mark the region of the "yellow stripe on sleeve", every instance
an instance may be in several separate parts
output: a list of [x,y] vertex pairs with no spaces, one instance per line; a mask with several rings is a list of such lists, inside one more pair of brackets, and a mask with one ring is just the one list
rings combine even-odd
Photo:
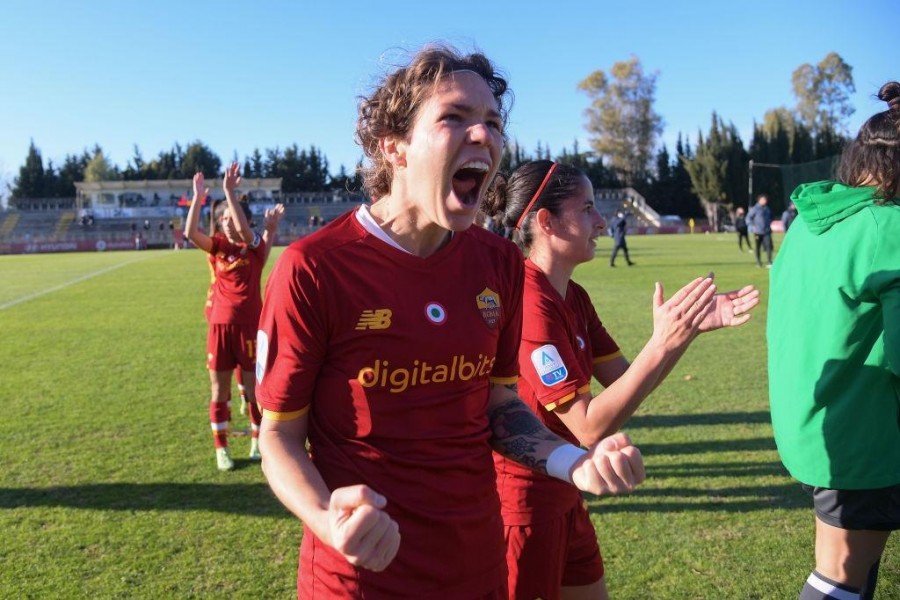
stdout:
[[490,376],[489,379],[490,383],[498,385],[506,385],[517,384],[518,380],[518,376],[508,377],[498,377]]
[[291,421],[299,418],[306,414],[309,410],[310,406],[307,406],[300,410],[288,412],[275,412],[264,409],[262,412],[263,417],[273,421]]
[[590,391],[590,384],[586,384],[580,388],[575,392],[567,395],[553,403],[546,405],[545,409],[549,411],[553,411],[560,406],[574,399],[579,395]]
[[595,364],[607,362],[623,356],[621,350],[616,352],[608,355],[597,357],[593,359],[593,364]]
[[545,405],[545,409],[549,411],[553,411],[559,406],[571,400],[576,397],[577,393],[573,392],[561,398],[555,402]]

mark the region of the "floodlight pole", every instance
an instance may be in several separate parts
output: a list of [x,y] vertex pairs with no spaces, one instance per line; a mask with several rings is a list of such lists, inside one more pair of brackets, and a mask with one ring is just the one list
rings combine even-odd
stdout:
[[748,182],[748,210],[753,202],[753,167],[759,167],[780,168],[782,165],[765,163],[756,163],[752,158],[749,161],[748,175],[749,173]]

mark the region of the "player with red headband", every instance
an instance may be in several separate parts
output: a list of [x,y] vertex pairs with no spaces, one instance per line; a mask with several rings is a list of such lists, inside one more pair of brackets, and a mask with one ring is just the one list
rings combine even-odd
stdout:
[[[515,245],[473,225],[481,198],[499,164],[504,142],[506,82],[482,54],[460,55],[446,48],[429,48],[417,53],[408,65],[388,74],[372,94],[360,101],[357,137],[371,163],[364,180],[373,202],[343,216],[291,246],[281,256],[269,278],[260,325],[257,368],[258,396],[264,410],[260,440],[264,473],[277,496],[305,525],[299,560],[298,596],[304,598],[506,598],[505,551],[491,449],[543,471],[550,453],[572,446],[549,432],[519,400],[515,388],[521,316],[522,260]],[[571,475],[582,489],[596,493],[630,492],[644,477],[640,454],[621,433],[603,441],[572,465]]]
[[250,458],[259,460],[258,435],[261,414],[256,406],[253,373],[255,358],[256,331],[261,307],[261,275],[268,253],[268,238],[273,235],[283,212],[282,205],[266,212],[266,239],[250,229],[249,207],[235,198],[236,188],[240,184],[239,165],[233,162],[226,170],[223,180],[225,200],[215,204],[211,211],[210,236],[199,229],[200,208],[209,192],[202,173],[197,173],[193,180],[194,192],[186,223],[185,234],[193,244],[208,254],[212,276],[206,313],[209,324],[207,343],[207,366],[210,374],[211,394],[209,414],[216,452],[217,469],[224,471],[233,470],[234,463],[229,450],[227,437],[230,420],[231,372],[239,367],[244,373],[244,385],[250,411],[252,432]]
[[[547,472],[566,472],[584,451],[575,446],[590,446],[619,430],[647,395],[664,379],[699,332],[745,323],[751,315],[745,313],[758,303],[759,293],[750,285],[739,291],[716,295],[712,277],[694,279],[666,302],[659,282],[653,296],[654,333],[633,363],[629,363],[602,324],[585,290],[570,278],[576,266],[591,260],[606,223],[595,207],[592,184],[577,168],[548,161],[537,161],[522,165],[507,179],[499,176],[485,199],[484,210],[490,217],[501,216],[504,225],[516,228],[522,248],[527,250],[523,304],[524,308],[519,365],[519,395],[549,429],[572,444],[548,456]],[[595,532],[578,489],[566,481],[521,466],[498,453],[495,458],[507,546],[509,573],[509,598],[592,599],[607,598],[603,566]],[[591,377],[607,388],[594,398],[591,394]]]

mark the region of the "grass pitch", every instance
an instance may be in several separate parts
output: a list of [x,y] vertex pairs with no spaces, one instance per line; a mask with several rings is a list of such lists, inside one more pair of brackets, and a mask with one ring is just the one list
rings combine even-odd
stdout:
[[[295,595],[297,548],[303,528],[271,495],[258,466],[245,459],[250,437],[231,437],[237,469],[229,474],[216,472],[207,414],[209,387],[205,366],[203,303],[209,279],[205,259],[199,251],[151,251],[0,257],[0,363],[5,367],[0,396],[5,418],[0,445],[0,598],[155,598],[230,597],[289,598]],[[608,587],[613,598],[793,598],[813,566],[813,526],[811,504],[778,462],[768,416],[765,358],[765,305],[768,275],[749,254],[739,252],[733,235],[629,237],[634,267],[608,268],[609,239],[602,240],[597,259],[577,271],[575,277],[591,293],[603,322],[631,358],[651,334],[650,302],[654,281],[663,281],[668,296],[693,277],[715,271],[720,291],[754,282],[763,292],[763,303],[745,327],[703,335],[625,428],[645,455],[649,479],[634,495],[588,501],[606,562]],[[900,542],[895,534],[883,558],[878,598],[900,598]],[[234,408],[236,430],[249,427]]]

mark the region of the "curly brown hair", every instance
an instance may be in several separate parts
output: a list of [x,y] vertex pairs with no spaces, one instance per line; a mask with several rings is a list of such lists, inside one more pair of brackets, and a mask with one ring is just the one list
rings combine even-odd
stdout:
[[511,95],[507,83],[489,59],[479,52],[465,55],[448,46],[435,45],[427,47],[417,52],[406,66],[397,69],[383,78],[372,93],[359,99],[356,139],[371,164],[360,168],[364,188],[373,201],[391,192],[392,167],[380,152],[380,140],[389,137],[407,138],[413,126],[419,108],[432,93],[442,77],[451,72],[465,70],[475,72],[485,80],[497,102],[502,121],[506,125]]

